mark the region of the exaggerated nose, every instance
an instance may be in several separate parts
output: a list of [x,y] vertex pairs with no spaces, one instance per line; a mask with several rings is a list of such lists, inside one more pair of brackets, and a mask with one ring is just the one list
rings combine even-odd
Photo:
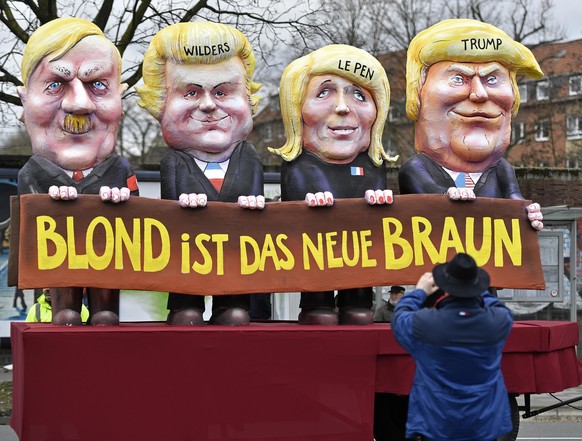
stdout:
[[96,108],[94,103],[90,96],[90,92],[82,81],[76,79],[68,83],[66,91],[63,98],[62,105],[63,110],[67,113],[76,114],[86,114],[94,112]]
[[483,78],[475,74],[471,81],[471,89],[469,99],[474,102],[483,102],[488,100],[488,95],[486,90],[482,82]]
[[216,109],[216,104],[214,100],[212,95],[209,93],[204,93],[201,98],[200,101],[199,107],[201,111],[206,112],[211,112]]
[[336,102],[335,113],[340,114],[345,114],[349,113],[350,110],[347,104],[347,101],[345,93],[343,91],[339,91],[336,96]]

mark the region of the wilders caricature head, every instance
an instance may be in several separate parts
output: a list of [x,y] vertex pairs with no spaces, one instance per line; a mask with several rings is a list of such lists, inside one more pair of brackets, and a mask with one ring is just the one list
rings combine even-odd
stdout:
[[221,24],[204,22],[174,24],[163,29],[154,36],[144,57],[143,70],[144,86],[136,88],[141,100],[138,104],[143,107],[160,122],[166,143],[172,148],[189,151],[201,160],[225,160],[236,144],[245,139],[252,129],[252,115],[257,109],[260,97],[255,94],[262,85],[252,81],[255,65],[255,58],[251,45],[245,36],[235,28]]
[[292,161],[302,152],[304,132],[302,116],[302,108],[304,103],[309,82],[314,76],[330,75],[336,75],[343,78],[364,89],[371,95],[375,104],[377,114],[371,129],[371,135],[368,153],[373,163],[379,166],[385,160],[394,160],[386,155],[382,145],[382,135],[388,112],[390,96],[389,82],[385,70],[377,59],[365,51],[348,45],[328,45],[294,61],[288,65],[282,75],[280,83],[280,104],[287,140],[285,145],[278,149],[268,148],[271,152],[279,155],[286,161]]
[[122,115],[121,99],[127,85],[121,83],[121,58],[118,50],[96,25],[86,20],[77,18],[60,18],[49,22],[37,29],[31,36],[24,50],[21,68],[23,86],[18,89],[24,108],[23,119],[31,139],[33,153],[45,157],[63,168],[71,170],[93,167],[111,154],[115,147],[117,138],[117,128]]
[[[407,55],[406,92],[407,97],[406,110],[409,117],[416,122],[415,150],[426,153],[442,165],[458,171],[481,171],[499,160],[509,143],[511,117],[517,114],[520,102],[516,75],[524,75],[539,79],[544,75],[531,51],[494,26],[479,21],[466,19],[452,19],[442,21],[419,33],[410,43]],[[481,121],[467,117],[478,113]],[[468,163],[473,164],[468,168],[462,168]]]

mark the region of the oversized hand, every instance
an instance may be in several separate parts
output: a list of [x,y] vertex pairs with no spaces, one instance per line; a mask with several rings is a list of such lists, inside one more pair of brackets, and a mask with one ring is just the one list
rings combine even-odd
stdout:
[[54,185],[49,188],[48,194],[51,198],[55,200],[75,200],[78,194],[76,188],[71,186],[58,186]]
[[101,186],[99,193],[101,200],[105,202],[108,201],[115,203],[124,202],[128,200],[130,196],[130,190],[126,187],[116,188],[118,187],[111,188],[107,186]]
[[474,189],[463,188],[451,187],[447,190],[447,194],[450,200],[459,200],[464,201],[473,200],[477,199],[473,190]]
[[543,215],[541,212],[541,206],[537,203],[533,203],[526,208],[528,219],[530,221],[531,225],[535,230],[540,231],[543,229]]
[[207,194],[201,194],[189,193],[191,194],[182,193],[179,197],[179,205],[183,208],[189,208],[206,207],[207,203]]
[[309,193],[308,192],[305,198],[305,202],[309,207],[330,206],[334,205],[334,198],[332,193],[328,191],[325,192]]
[[393,192],[387,189],[383,190],[370,190],[372,189],[366,191],[365,195],[365,199],[369,205],[373,205],[392,204],[394,201],[393,196]]
[[243,208],[254,209],[262,210],[265,206],[265,199],[263,195],[254,196],[250,195],[248,196],[239,196],[238,201],[239,206]]

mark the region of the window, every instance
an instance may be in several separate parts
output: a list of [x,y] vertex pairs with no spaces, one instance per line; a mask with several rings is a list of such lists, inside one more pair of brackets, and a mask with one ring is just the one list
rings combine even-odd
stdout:
[[511,143],[514,144],[519,143],[523,143],[525,138],[525,123],[523,122],[515,122],[512,126],[511,139]]
[[265,125],[264,130],[264,141],[269,142],[273,140],[273,129],[271,124],[269,123]]
[[573,75],[569,77],[569,95],[577,95],[582,93],[582,75]]
[[578,139],[582,138],[582,116],[578,115],[568,115],[566,123],[567,133],[567,139]]
[[527,84],[520,84],[519,86],[518,84],[518,89],[520,97],[520,102],[523,103],[527,102],[529,97],[528,96],[528,88]]
[[549,139],[550,131],[550,123],[549,119],[543,119],[545,120],[541,120],[536,124],[535,129],[535,140],[538,141],[546,141]]
[[398,106],[390,106],[389,108],[389,112],[388,119],[390,122],[399,121],[403,118],[403,114]]
[[550,84],[549,80],[543,80],[536,83],[536,96],[537,100],[545,100],[549,99],[550,89]]

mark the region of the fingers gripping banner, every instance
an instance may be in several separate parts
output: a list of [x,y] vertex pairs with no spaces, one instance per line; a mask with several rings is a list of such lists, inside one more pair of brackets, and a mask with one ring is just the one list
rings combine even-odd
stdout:
[[541,289],[545,286],[536,234],[527,221],[525,211],[528,201],[482,198],[469,202],[453,202],[443,195],[396,195],[394,205],[370,206],[362,199],[340,199],[331,207],[308,208],[303,202],[269,202],[264,210],[246,210],[233,203],[210,202],[206,208],[183,209],[174,201],[134,197],[122,204],[103,203],[98,196],[82,195],[75,201],[55,201],[46,195],[26,195],[12,198],[13,221],[10,252],[9,283],[24,288],[83,286],[217,295],[257,292],[318,291],[370,286],[415,284],[421,274],[448,260],[458,252],[467,252],[490,273],[492,286],[510,288]]

